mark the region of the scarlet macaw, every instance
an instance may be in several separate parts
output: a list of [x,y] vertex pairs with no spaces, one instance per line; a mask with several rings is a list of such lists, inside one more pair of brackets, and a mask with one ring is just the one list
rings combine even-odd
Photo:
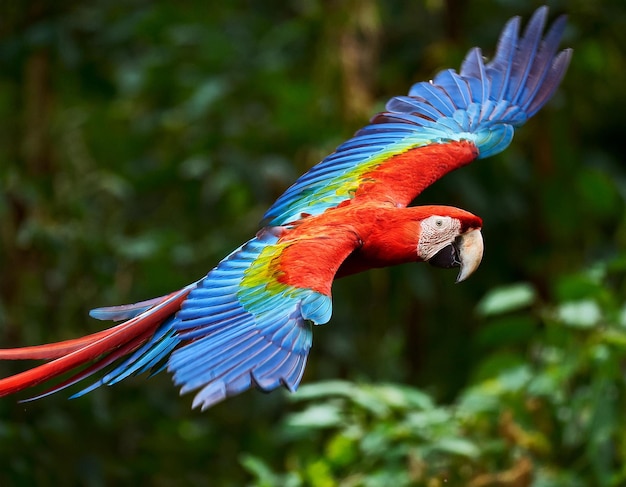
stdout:
[[504,150],[511,142],[515,128],[521,125],[550,99],[565,73],[573,51],[569,49],[556,53],[565,25],[565,17],[558,18],[543,37],[548,10],[544,6],[535,12],[523,35],[519,35],[520,17],[511,18],[502,31],[494,58],[485,64],[479,48],[470,49],[459,71],[443,70],[431,81],[414,84],[407,96],[396,96],[367,125],[299,179],[268,209],[257,235],[225,258],[203,278],[176,292],[136,304],[94,309],[90,313],[95,319],[124,321],[116,326],[78,339],[36,346],[0,350],[0,359],[48,359],[48,363],[0,380],[0,396],[15,393],[87,364],[86,368],[37,397],[49,395],[109,368],[101,378],[71,397],[78,397],[100,386],[114,384],[131,375],[167,368],[182,393],[197,391],[192,405],[203,409],[254,386],[266,392],[283,385],[293,392],[301,380],[312,340],[312,326],[327,323],[331,316],[331,286],[335,278],[372,268],[423,261],[442,267],[461,267],[457,281],[464,280],[478,268],[483,252],[480,218],[464,210],[445,206],[406,206],[427,187],[452,170]]

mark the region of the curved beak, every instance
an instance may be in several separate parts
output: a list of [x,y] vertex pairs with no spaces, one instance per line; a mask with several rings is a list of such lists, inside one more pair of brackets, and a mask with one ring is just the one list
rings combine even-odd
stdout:
[[457,283],[465,280],[478,268],[481,262],[483,254],[484,246],[482,235],[479,229],[474,229],[458,237],[455,242],[458,253],[460,264],[460,271],[456,280]]
[[482,259],[484,246],[483,242],[482,235],[479,229],[473,229],[457,237],[454,242],[448,245],[435,254],[428,262],[432,265],[437,267],[446,268],[459,267],[460,270],[456,280],[457,283],[465,280],[478,268]]

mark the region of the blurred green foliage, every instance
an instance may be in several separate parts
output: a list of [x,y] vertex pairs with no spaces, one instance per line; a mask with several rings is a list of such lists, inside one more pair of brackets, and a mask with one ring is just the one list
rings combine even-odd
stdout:
[[[421,265],[378,270],[336,282],[332,323],[315,329],[315,341],[301,390],[295,395],[248,392],[204,413],[189,410],[190,398],[179,398],[166,373],[146,381],[144,376],[70,402],[62,394],[33,403],[17,403],[12,397],[0,400],[0,485],[314,485],[452,485],[489,486],[624,485],[625,444],[624,369],[626,339],[626,217],[626,172],[622,163],[626,101],[626,7],[621,0],[549,2],[552,14],[567,12],[570,18],[564,44],[576,50],[568,75],[553,101],[520,132],[507,152],[451,174],[421,195],[417,203],[452,204],[483,216],[486,258],[471,282],[455,286],[452,274]],[[9,347],[69,338],[97,330],[101,325],[85,317],[90,307],[137,301],[169,292],[199,277],[254,232],[264,211],[291,182],[359,128],[388,99],[445,67],[458,66],[469,46],[480,45],[490,56],[503,23],[514,14],[527,18],[540,2],[448,0],[210,2],[33,0],[0,3],[0,346]],[[1,363],[2,376],[24,369],[23,364]]]
[[626,306],[623,297],[626,286],[626,261],[622,258],[562,277],[555,282],[557,302],[542,302],[528,283],[492,289],[478,305],[481,327],[474,341],[488,351],[477,363],[470,381],[451,404],[440,405],[422,390],[394,384],[375,385],[331,380],[303,386],[293,400],[305,406],[285,418],[277,436],[286,447],[283,463],[286,473],[276,473],[259,457],[245,456],[241,462],[255,475],[257,486],[404,486],[421,485],[512,486],[533,485],[542,487],[604,485],[623,485],[626,480],[626,452],[623,429],[626,406],[626,383],[623,367],[626,356]]

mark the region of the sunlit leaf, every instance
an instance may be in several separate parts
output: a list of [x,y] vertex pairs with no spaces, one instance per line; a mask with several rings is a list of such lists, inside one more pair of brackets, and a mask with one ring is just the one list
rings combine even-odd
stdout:
[[408,414],[407,421],[410,425],[418,430],[427,429],[436,426],[448,423],[451,421],[451,412],[443,408],[438,408],[428,411],[416,412]]
[[565,303],[559,306],[556,311],[557,319],[566,325],[577,328],[590,328],[597,325],[602,317],[602,313],[597,303],[591,300],[582,300],[578,301]]
[[518,391],[526,385],[532,377],[533,373],[528,365],[523,365],[505,371],[498,375],[497,382],[503,391],[512,392]]
[[324,404],[314,404],[306,408],[304,411],[290,414],[287,419],[286,424],[288,427],[307,428],[313,429],[322,428],[326,428],[340,425],[343,417],[341,410],[337,405],[330,403]]
[[494,289],[488,292],[477,305],[477,312],[482,316],[489,316],[501,314],[525,308],[532,305],[535,301],[536,295],[534,288],[529,283],[519,283],[513,285]]
[[427,409],[432,409],[434,406],[434,401],[429,395],[418,389],[399,385],[383,385],[378,388],[378,390],[388,404],[392,407],[414,409],[412,408]]
[[337,465],[347,465],[353,462],[358,454],[358,448],[356,439],[341,433],[339,433],[332,438],[328,443],[326,447],[326,455],[329,461]]
[[431,449],[462,456],[469,458],[477,458],[480,454],[480,450],[478,446],[469,440],[467,439],[457,437],[455,438],[443,438],[439,439],[430,445]]
[[375,387],[367,385],[360,385],[344,381],[327,381],[314,384],[306,385],[300,388],[297,395],[293,396],[295,400],[299,401],[322,397],[339,396],[344,398],[354,404],[378,416],[387,414],[389,411],[389,406],[386,401],[390,395],[387,393],[387,398]]
[[332,477],[331,468],[323,459],[318,459],[307,465],[305,474],[308,480],[308,484],[312,487],[334,487],[336,484]]
[[379,425],[378,427],[365,434],[360,443],[361,451],[368,455],[381,456],[391,445],[392,436],[390,433],[392,429],[390,425]]
[[248,470],[251,474],[255,476],[256,486],[259,487],[272,487],[277,485],[278,479],[276,474],[259,458],[249,454],[245,454],[240,457],[240,462],[244,468]]
[[476,415],[487,413],[494,414],[500,406],[500,399],[491,389],[484,387],[482,384],[466,390],[460,398],[458,402],[458,413],[461,418],[467,419],[472,418]]

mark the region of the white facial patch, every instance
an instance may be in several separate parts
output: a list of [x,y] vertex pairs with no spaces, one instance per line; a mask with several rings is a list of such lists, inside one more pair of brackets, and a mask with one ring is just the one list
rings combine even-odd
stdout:
[[420,225],[420,235],[417,252],[420,259],[424,261],[428,260],[449,244],[453,243],[456,237],[459,236],[461,229],[461,222],[457,219],[446,216],[433,215],[423,220]]

